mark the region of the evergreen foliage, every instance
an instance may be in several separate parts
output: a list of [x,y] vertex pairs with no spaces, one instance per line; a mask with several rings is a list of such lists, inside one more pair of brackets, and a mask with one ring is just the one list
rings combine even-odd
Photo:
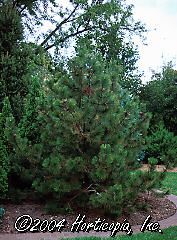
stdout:
[[45,62],[47,58],[46,54],[40,48],[37,56],[35,50],[37,46],[31,43],[28,44],[24,42],[24,38],[23,25],[22,20],[18,13],[16,9],[12,6],[11,1],[8,1],[0,7],[0,111],[2,110],[4,97],[8,97],[11,105],[13,115],[17,124],[19,123],[21,119],[23,114],[24,100],[28,94],[31,90],[32,81],[34,76],[39,75],[36,71],[44,70]]
[[9,180],[10,184],[10,193],[14,189],[24,191],[30,191],[31,189],[32,182],[34,178],[33,165],[35,164],[31,160],[33,155],[31,152],[33,144],[37,143],[39,140],[39,127],[40,123],[38,120],[38,108],[43,98],[43,92],[40,85],[40,80],[36,76],[32,78],[31,87],[30,91],[24,100],[23,114],[20,121],[17,125],[13,116],[10,117],[6,123],[5,128],[5,134],[7,142],[10,147],[8,153],[8,157],[10,164],[11,168]]
[[119,84],[118,66],[113,63],[109,65],[103,60],[101,55],[92,52],[81,44],[77,49],[77,56],[70,61],[66,70],[58,73],[53,80],[48,83],[48,97],[43,107],[40,112],[40,116],[42,124],[41,131],[41,141],[38,147],[38,163],[37,167],[38,171],[33,187],[45,197],[49,203],[50,199],[59,207],[72,207],[78,204],[81,206],[102,208],[106,212],[114,214],[120,214],[125,206],[130,206],[136,199],[138,192],[145,191],[147,174],[140,171],[134,171],[137,167],[137,157],[144,144],[143,139],[146,134],[149,122],[149,116],[141,111],[140,105],[137,100],[133,99],[128,92],[122,89]]
[[177,132],[177,78],[177,71],[173,69],[172,63],[168,63],[167,65],[163,66],[162,71],[159,73],[154,73],[152,77],[152,80],[142,87],[142,90],[140,96],[141,101],[145,102],[147,106],[147,110],[153,114],[152,120],[151,121],[150,128],[152,129],[162,121],[167,129],[171,132],[173,132],[176,136]]
[[147,138],[147,149],[146,149],[148,157],[157,159],[158,164],[163,164],[168,168],[177,166],[177,157],[176,159],[177,153],[177,136],[175,136],[173,132],[169,132],[164,126],[165,125],[161,124],[155,128]]
[[10,171],[10,167],[8,155],[8,147],[5,135],[5,131],[6,123],[11,116],[11,107],[8,98],[5,98],[3,102],[3,106],[2,113],[0,113],[0,198],[4,198],[6,195],[8,191],[8,175]]
[[14,116],[18,119],[21,112],[22,103],[21,102],[21,97],[25,95],[27,88],[26,84],[23,78],[23,76],[27,70],[27,59],[28,53],[22,49],[20,42],[23,38],[23,28],[21,20],[16,11],[12,8],[10,4],[6,4],[0,7],[0,110],[2,110],[2,106],[3,100],[6,96],[9,98]]
[[[134,204],[139,193],[150,189],[159,183],[160,175],[154,172],[156,161],[160,157],[152,155],[149,160],[151,167],[149,172],[138,171],[138,161],[145,147],[145,138],[149,125],[150,114],[145,113],[144,107],[135,96],[139,90],[140,78],[133,73],[136,69],[135,64],[138,58],[137,51],[132,43],[131,37],[132,33],[140,34],[146,30],[139,22],[135,22],[132,17],[132,7],[120,0],[104,1],[96,1],[78,0],[70,1],[72,9],[63,8],[53,0],[15,1],[9,0],[0,2],[0,196],[12,198],[13,193],[16,199],[20,197],[20,191],[27,198],[26,192],[33,193],[47,202],[49,208],[71,210],[77,206],[87,208],[98,208],[109,214],[120,215],[125,208],[129,209]],[[24,37],[27,26],[32,33],[36,33],[37,27],[41,27],[46,20],[55,25],[54,30],[43,33],[42,42],[37,44],[27,43]],[[68,47],[71,37],[77,41],[76,56],[67,61],[62,62],[60,52],[62,47]],[[54,47],[55,51],[54,59],[45,52]],[[168,142],[173,143],[172,135],[168,134]],[[48,4],[53,7],[48,15]],[[56,8],[59,19],[54,19]],[[42,37],[36,34],[38,40]],[[175,155],[173,151],[167,154]]]

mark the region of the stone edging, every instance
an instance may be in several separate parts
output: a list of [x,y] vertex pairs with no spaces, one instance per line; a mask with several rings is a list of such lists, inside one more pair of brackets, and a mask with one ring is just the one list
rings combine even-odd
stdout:
[[[86,236],[87,237],[91,236],[100,237],[108,237],[110,236],[110,232],[100,233],[102,232],[92,232],[94,231],[87,233],[82,232],[78,233],[65,232],[57,233],[37,233],[9,234],[0,234],[0,240],[57,240],[63,238],[67,238],[82,237]],[[160,227],[162,229],[164,229],[173,226],[177,226],[177,212],[169,218],[159,221]],[[177,208],[177,196],[173,195],[169,195],[166,197],[176,205]],[[140,232],[141,225],[135,225],[137,226],[132,226],[133,234]],[[115,234],[118,235],[120,234]]]

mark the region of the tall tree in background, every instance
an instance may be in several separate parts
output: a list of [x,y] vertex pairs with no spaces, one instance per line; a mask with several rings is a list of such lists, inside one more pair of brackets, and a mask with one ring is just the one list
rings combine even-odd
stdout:
[[[1,1],[0,4],[0,133],[1,131],[0,140],[0,176],[1,180],[0,185],[0,189],[1,195],[7,191],[9,174],[12,179],[12,184],[18,175],[16,173],[20,174],[24,163],[25,165],[25,155],[23,149],[25,148],[18,146],[19,152],[15,148],[13,149],[12,145],[17,145],[18,140],[13,137],[13,144],[9,143],[5,132],[6,120],[8,120],[9,124],[7,128],[11,133],[18,127],[18,131],[19,137],[26,137],[28,141],[36,142],[38,137],[36,129],[37,105],[36,99],[41,96],[42,82],[46,75],[48,62],[50,61],[48,57],[39,50],[36,56],[36,45],[31,43],[26,43],[24,39],[24,28],[21,17],[16,7],[15,1]],[[14,124],[13,126],[11,125],[7,115],[7,111],[3,111],[8,108],[11,119]],[[13,178],[13,172],[15,177]],[[18,155],[17,153],[22,152]]]
[[163,66],[162,71],[163,72],[158,73],[154,73],[153,77],[152,75],[152,80],[142,87],[142,90],[140,96],[141,100],[145,102],[147,106],[147,110],[152,113],[153,113],[153,117],[151,121],[151,128],[152,128],[161,121],[165,124],[165,126],[169,131],[174,132],[175,135],[177,135],[177,71],[173,69],[172,63],[170,63],[165,66]]
[[[103,57],[108,60],[115,59],[120,67],[122,76],[121,81],[122,86],[129,89],[133,93],[138,93],[141,81],[138,75],[133,73],[136,69],[136,62],[138,58],[137,50],[133,43],[132,38],[133,35],[141,35],[145,30],[144,26],[138,22],[134,22],[132,11],[132,5],[129,5],[123,0],[102,1],[94,0],[89,1],[85,0],[71,0],[66,3],[67,7],[65,7],[58,1],[50,0],[46,1],[40,0],[27,1],[23,0],[9,0],[8,2],[17,13],[23,23],[23,27],[25,28],[25,36],[31,41],[37,42],[37,46],[42,46],[46,51],[55,52],[55,58],[58,62],[61,56],[60,54],[63,48],[69,49],[79,38],[90,39],[95,44],[95,48],[102,53]],[[8,1],[1,1],[3,6]],[[48,27],[41,28],[46,25]]]
[[27,76],[30,59],[31,51],[23,41],[23,27],[21,19],[16,10],[8,2],[0,7],[0,110],[2,110],[2,105],[4,97],[8,97],[12,108],[13,114],[17,122],[19,121],[22,113],[22,107],[23,99],[27,93],[29,84],[27,77],[24,76]]
[[41,51],[42,50],[38,51],[38,56],[35,51],[37,45],[30,43],[26,43],[24,37],[24,27],[21,16],[16,6],[19,6],[16,1],[1,1],[0,6],[0,111],[2,110],[3,104],[3,100],[6,96],[9,99],[13,114],[17,123],[19,122],[22,116],[23,112],[23,100],[31,90],[32,80],[35,75],[41,75],[40,71],[44,73],[44,67],[41,67],[46,65],[47,59]]
[[[14,9],[12,9],[11,5],[7,4],[0,7],[0,70],[0,108],[2,111],[2,104],[3,100],[7,95],[10,99],[10,101],[14,108],[14,113],[17,118],[19,112],[16,105],[21,105],[19,101],[22,95],[25,95],[26,90],[26,86],[22,78],[23,75],[26,71],[27,65],[25,64],[24,53],[20,49],[19,42],[21,42],[23,38],[23,27],[20,18]],[[24,59],[21,61],[22,57]]]

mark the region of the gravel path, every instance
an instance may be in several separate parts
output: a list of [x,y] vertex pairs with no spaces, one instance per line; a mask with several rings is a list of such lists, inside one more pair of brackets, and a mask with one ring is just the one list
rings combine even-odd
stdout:
[[[93,236],[104,237],[108,237],[110,236],[110,232],[100,233],[102,232],[91,232],[87,233],[81,232],[77,233],[65,232],[58,233],[57,232],[53,233],[33,233],[13,234],[0,234],[0,240],[57,240],[63,238],[77,237],[86,236]],[[162,229],[164,229],[173,226],[177,226],[177,211],[174,215],[166,219],[159,221],[160,227]],[[168,198],[171,201],[177,206],[177,196],[173,195],[169,195]],[[132,227],[133,233],[134,234],[140,232],[140,230],[141,226],[139,225]]]

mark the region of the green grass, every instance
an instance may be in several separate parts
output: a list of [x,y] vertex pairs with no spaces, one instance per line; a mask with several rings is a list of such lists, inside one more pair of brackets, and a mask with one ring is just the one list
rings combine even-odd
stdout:
[[171,194],[177,195],[177,172],[168,172],[167,171],[166,176],[162,183],[162,187],[161,189],[165,191],[169,191],[170,195]]
[[177,240],[177,227],[173,227],[163,230],[163,234],[157,233],[141,233],[130,236],[118,236],[114,238],[111,237],[109,238],[90,237],[74,238],[74,240],[100,240],[102,239],[111,240],[115,239],[113,240]]

